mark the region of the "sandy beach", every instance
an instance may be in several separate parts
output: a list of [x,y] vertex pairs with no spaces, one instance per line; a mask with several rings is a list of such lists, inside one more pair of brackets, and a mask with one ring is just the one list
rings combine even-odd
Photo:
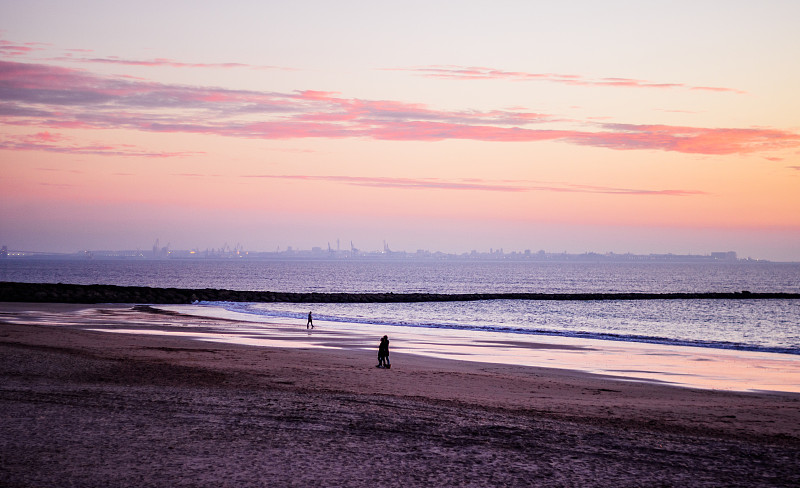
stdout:
[[[160,313],[127,305],[97,306],[0,303],[0,402],[4,413],[0,422],[0,485],[9,487],[66,486],[476,486],[800,486],[800,394],[783,392],[741,392],[677,387],[653,381],[636,381],[572,370],[434,358],[392,350],[392,370],[375,369],[377,337],[330,333],[322,345],[310,348],[304,331],[276,336],[270,346],[195,340],[179,331],[211,332],[222,319]],[[154,328],[174,335],[134,333]]]

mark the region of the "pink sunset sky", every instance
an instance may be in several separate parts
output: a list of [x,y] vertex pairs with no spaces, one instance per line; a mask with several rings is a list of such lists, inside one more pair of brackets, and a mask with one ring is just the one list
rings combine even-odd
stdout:
[[384,240],[395,250],[429,249],[456,252],[502,248],[506,251],[688,253],[736,250],[741,257],[800,261],[800,36],[800,1],[572,2],[202,2],[0,1],[0,243],[14,250],[73,252],[85,249],[148,249],[157,238],[175,249],[203,249],[239,243],[247,250],[323,247],[338,240],[365,250],[380,249]]

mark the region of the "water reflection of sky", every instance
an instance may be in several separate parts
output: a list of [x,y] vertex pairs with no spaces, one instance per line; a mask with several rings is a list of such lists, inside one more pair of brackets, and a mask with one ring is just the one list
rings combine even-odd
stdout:
[[366,325],[405,325],[409,327],[498,330],[518,334],[566,335],[588,338],[741,349],[800,354],[800,337],[797,325],[800,321],[800,300],[632,300],[582,301],[490,300],[455,302],[393,303],[336,303],[314,304],[280,303],[238,303],[207,302],[208,313],[219,314],[218,307],[246,320],[266,320],[291,324],[306,318],[309,308],[313,308],[317,320],[362,323]]
[[[750,390],[766,390],[800,392],[800,359],[795,355],[601,340],[564,337],[512,335],[500,333],[444,329],[426,329],[391,326],[366,327],[362,324],[315,321],[316,329],[306,329],[304,322],[290,321],[273,325],[264,317],[261,323],[236,321],[240,315],[218,308],[215,315],[207,307],[185,306],[164,306],[170,310],[183,313],[202,313],[207,316],[231,321],[217,321],[211,328],[204,322],[202,331],[168,326],[170,317],[158,317],[160,327],[117,328],[112,331],[123,333],[144,333],[186,337],[198,340],[267,347],[377,350],[378,339],[385,334],[390,336],[392,352],[455,360],[567,369],[619,377],[626,380],[664,382],[686,387],[743,391]],[[409,356],[394,361],[413,360]],[[95,327],[96,330],[113,330]]]
[[32,310],[0,311],[0,318],[6,322],[75,327],[112,333],[152,334],[196,340],[267,347],[296,348],[316,348],[362,351],[371,355],[376,354],[379,338],[385,334],[390,337],[394,363],[400,364],[417,356],[488,363],[557,368],[614,376],[624,380],[664,382],[685,387],[742,391],[753,390],[768,390],[800,393],[800,358],[796,355],[563,337],[519,335],[464,330],[415,328],[315,321],[316,329],[306,329],[304,321],[271,322],[265,318],[260,321],[241,321],[241,316],[221,309],[184,305],[162,307],[184,315],[166,315],[136,312],[127,307],[80,309],[76,307],[53,311]]

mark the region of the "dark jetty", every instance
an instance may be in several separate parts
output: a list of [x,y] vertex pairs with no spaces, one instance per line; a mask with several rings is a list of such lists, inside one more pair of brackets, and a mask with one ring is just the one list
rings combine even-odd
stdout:
[[242,291],[218,289],[195,289],[161,288],[127,286],[0,282],[0,302],[27,302],[78,303],[187,304],[198,301],[273,302],[308,303],[381,303],[498,300],[639,300],[672,299],[800,299],[800,293],[752,293],[748,291],[733,292],[683,293],[482,293],[456,294],[416,293],[296,293],[265,291]]

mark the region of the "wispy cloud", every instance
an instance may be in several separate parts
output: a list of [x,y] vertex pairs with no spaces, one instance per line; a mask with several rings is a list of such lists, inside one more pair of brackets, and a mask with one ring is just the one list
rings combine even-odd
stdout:
[[[615,124],[585,121],[584,126],[595,130],[574,130],[574,123],[553,115],[525,111],[521,109],[480,111],[474,110],[451,111],[435,109],[425,105],[388,100],[363,100],[320,91],[277,92],[234,90],[212,87],[188,86],[97,75],[86,71],[47,65],[0,61],[0,123],[53,129],[64,128],[110,128],[157,132],[193,133],[230,137],[271,139],[322,138],[366,138],[403,141],[436,141],[452,139],[505,142],[551,141],[619,150],[656,150],[719,155],[765,151],[800,146],[800,134],[776,129],[752,128],[710,128],[656,125]],[[108,148],[84,148],[88,151],[113,151]],[[49,150],[60,150],[53,141]]]
[[41,168],[36,168],[37,171],[50,172],[63,173],[82,174],[85,172],[78,170],[74,169],[60,168],[47,168],[39,167]]
[[128,59],[116,57],[74,57],[70,56],[65,59],[70,61],[77,62],[131,66],[154,67],[187,68],[221,69],[238,68],[269,70],[297,71],[293,68],[268,65],[254,65],[242,63],[229,62],[223,63],[188,63],[166,58],[157,58],[148,60],[132,59]]
[[58,153],[85,155],[122,156],[133,157],[156,158],[179,157],[200,154],[195,152],[157,152],[145,151],[130,145],[112,145],[104,144],[82,145],[71,143],[66,137],[48,132],[41,132],[34,134],[19,136],[7,136],[0,139],[0,150],[23,151],[42,151]]
[[723,154],[746,153],[795,147],[800,143],[800,135],[779,130],[755,128],[703,128],[661,125],[609,124],[603,124],[604,132],[581,134],[568,137],[569,140],[577,144],[623,150],[648,149],[658,148],[663,150],[699,154]]
[[724,87],[694,86],[681,83],[667,83],[636,79],[615,77],[592,78],[571,74],[537,73],[510,71],[484,67],[470,67],[446,65],[409,68],[387,68],[391,71],[403,71],[429,78],[472,81],[477,80],[501,80],[522,82],[540,81],[579,86],[672,89],[678,88],[682,89],[699,90],[744,94],[745,92],[737,89]]
[[78,186],[73,184],[59,183],[55,183],[41,182],[40,181],[39,186],[44,186],[53,189],[61,190],[65,190],[75,188]]
[[[219,69],[242,68],[248,69],[265,70],[299,71],[295,68],[270,65],[256,65],[234,62],[212,63],[190,63],[167,58],[141,59],[122,58],[117,56],[102,57],[98,56],[91,56],[95,51],[91,49],[71,49],[62,49],[62,56],[53,58],[49,61],[67,61],[73,63],[106,64],[127,66],[150,67],[186,68]],[[49,45],[35,42],[21,43],[0,39],[0,56],[15,57],[29,56],[35,52],[45,50]]]
[[16,43],[6,40],[0,39],[0,56],[7,56],[11,57],[24,56],[31,54],[33,52],[41,50],[44,45],[40,43]]
[[425,189],[470,190],[507,192],[518,192],[529,190],[522,186],[516,186],[505,184],[499,184],[445,180],[436,178],[404,178],[370,177],[302,175],[265,175],[244,175],[243,178],[257,178],[308,181],[319,181],[339,183],[360,186],[378,187],[382,188]]
[[571,193],[593,193],[627,195],[641,195],[682,196],[703,195],[707,192],[693,190],[679,190],[675,189],[661,190],[619,188],[585,185],[565,184],[532,184],[526,181],[508,182],[498,182],[474,179],[466,180],[449,180],[437,178],[404,178],[341,176],[331,175],[279,175],[257,174],[241,176],[245,178],[259,178],[304,181],[319,181],[345,184],[349,185],[398,189],[426,189],[504,192],[548,192]]

